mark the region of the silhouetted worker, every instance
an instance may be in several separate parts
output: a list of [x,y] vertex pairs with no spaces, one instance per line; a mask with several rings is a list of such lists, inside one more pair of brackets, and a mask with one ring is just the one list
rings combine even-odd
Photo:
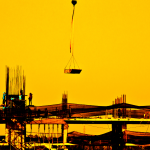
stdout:
[[22,90],[20,90],[19,99],[20,100],[22,100]]
[[29,101],[29,105],[32,105],[32,93],[29,93],[29,99],[28,97]]
[[5,98],[6,94],[7,93],[3,92],[3,104],[5,104]]

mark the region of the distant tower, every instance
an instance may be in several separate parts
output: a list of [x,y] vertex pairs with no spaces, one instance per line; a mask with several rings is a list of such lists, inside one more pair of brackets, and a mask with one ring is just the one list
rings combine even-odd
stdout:
[[62,116],[63,118],[67,117],[67,100],[68,94],[65,94],[65,91],[64,94],[62,96],[62,112],[63,112]]

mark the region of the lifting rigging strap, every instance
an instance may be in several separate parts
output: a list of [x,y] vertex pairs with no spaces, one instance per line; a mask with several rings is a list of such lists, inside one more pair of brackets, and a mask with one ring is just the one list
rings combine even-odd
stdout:
[[65,70],[68,65],[70,62],[69,70],[71,65],[72,60],[73,58],[74,67],[75,69],[75,61],[79,69],[79,66],[73,55],[72,55],[70,59],[65,68]]

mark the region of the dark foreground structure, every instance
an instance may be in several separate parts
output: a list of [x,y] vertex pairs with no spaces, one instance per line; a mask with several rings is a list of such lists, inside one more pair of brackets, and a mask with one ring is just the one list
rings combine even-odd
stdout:
[[[124,95],[119,98],[115,99],[112,105],[108,106],[98,106],[77,104],[67,103],[67,94],[64,93],[62,96],[62,103],[53,105],[41,106],[27,105],[26,97],[25,92],[25,82],[26,78],[19,67],[15,70],[11,70],[7,66],[6,71],[6,94],[3,99],[0,111],[0,123],[6,125],[6,129],[5,142],[0,143],[0,149],[16,149],[20,150],[31,149],[50,149],[54,148],[63,149],[105,149],[119,150],[134,149],[138,149],[142,148],[147,149],[149,145],[150,137],[150,133],[144,133],[128,131],[127,128],[127,124],[150,124],[150,106],[139,106],[128,104],[126,102],[126,95]],[[112,124],[112,131],[98,136],[90,135],[85,134],[76,132],[68,133],[68,124]],[[33,123],[38,125],[38,132],[33,135],[32,128]],[[31,132],[29,133],[26,132],[26,125],[30,125]],[[40,132],[40,125],[44,124],[44,133]],[[46,134],[45,129],[48,126],[48,131]],[[57,132],[53,129],[57,127]],[[131,146],[128,145],[130,142]]]

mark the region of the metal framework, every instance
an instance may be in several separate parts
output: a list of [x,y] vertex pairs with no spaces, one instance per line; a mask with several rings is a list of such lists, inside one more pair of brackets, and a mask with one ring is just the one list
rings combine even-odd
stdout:
[[[122,149],[126,149],[127,135],[127,124],[150,124],[150,106],[139,106],[133,105],[126,103],[126,95],[124,95],[119,98],[115,99],[112,105],[108,106],[100,106],[86,105],[67,103],[67,94],[63,94],[62,99],[62,103],[60,104],[44,106],[27,106],[25,98],[25,77],[21,72],[21,68],[17,67],[16,71],[11,71],[7,66],[6,71],[6,96],[3,106],[5,108],[0,110],[0,122],[6,124],[6,142],[11,146],[17,149],[25,150],[26,148],[30,148],[34,146],[40,146],[44,143],[51,144],[59,143],[61,141],[65,145],[67,142],[68,124],[112,124],[112,131],[109,137],[111,142],[109,143],[113,150]],[[33,123],[38,125],[38,132],[36,132],[36,136],[33,136],[32,127]],[[29,134],[26,131],[26,125],[30,123],[31,131]],[[44,131],[42,134],[40,131],[40,125],[44,123]],[[61,126],[61,133],[58,132],[58,127],[59,123]],[[57,125],[57,132],[54,132],[54,124]],[[45,132],[45,126],[48,125],[48,132]],[[50,132],[50,124],[52,124],[52,132]],[[90,137],[91,139],[95,140],[101,137],[94,138],[94,139]],[[106,118],[101,118],[102,114]],[[22,96],[20,100],[19,98],[20,94]],[[88,144],[92,146],[92,143]]]

